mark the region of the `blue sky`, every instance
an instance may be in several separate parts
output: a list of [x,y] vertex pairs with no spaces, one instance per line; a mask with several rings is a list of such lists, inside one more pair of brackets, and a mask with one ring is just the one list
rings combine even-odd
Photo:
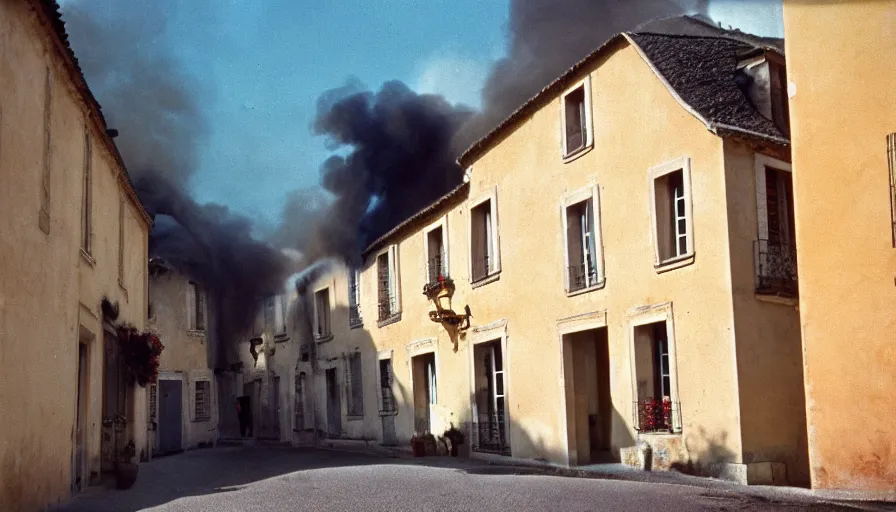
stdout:
[[[220,0],[209,2],[174,0],[177,8],[172,10],[164,43],[174,48],[186,69],[204,84],[201,99],[211,130],[200,147],[200,166],[191,185],[199,202],[216,201],[263,223],[277,222],[285,196],[291,190],[317,185],[319,164],[329,155],[323,140],[309,132],[320,92],[340,86],[352,76],[371,89],[390,79],[400,79],[417,91],[443,93],[449,100],[478,106],[479,90],[492,62],[504,55],[508,10],[507,0],[350,0],[328,1],[292,0]],[[709,14],[719,21],[765,35],[781,35],[780,0],[712,0]]]

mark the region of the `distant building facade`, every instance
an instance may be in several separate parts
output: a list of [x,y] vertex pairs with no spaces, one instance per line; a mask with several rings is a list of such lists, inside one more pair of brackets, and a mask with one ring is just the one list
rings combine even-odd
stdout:
[[215,444],[218,438],[218,412],[217,388],[211,358],[211,345],[216,342],[211,337],[211,313],[205,289],[201,284],[161,259],[151,259],[149,265],[149,328],[158,334],[166,347],[160,358],[159,379],[149,390],[150,445],[152,454],[164,454]]

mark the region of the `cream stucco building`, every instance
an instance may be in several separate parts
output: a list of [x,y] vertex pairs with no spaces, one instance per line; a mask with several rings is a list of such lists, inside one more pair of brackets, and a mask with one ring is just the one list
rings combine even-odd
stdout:
[[[506,455],[575,466],[615,458],[642,439],[653,447],[654,467],[678,467],[752,483],[807,483],[806,433],[795,262],[784,58],[780,48],[750,43],[750,38],[678,36],[642,33],[618,35],[555,81],[460,157],[467,174],[463,185],[368,246],[360,269],[340,267],[310,283],[304,293],[307,322],[291,333],[304,355],[302,393],[291,392],[292,409],[305,411],[296,430],[314,427],[327,436],[374,439],[385,444],[406,444],[415,432],[440,435],[453,424],[464,429],[475,456]],[[453,299],[441,305],[460,315],[470,307],[471,326],[438,323],[423,287],[441,278],[454,282]]]
[[892,403],[892,391],[896,385],[896,350],[893,343],[896,314],[893,305],[896,300],[896,69],[896,2],[892,1],[811,2],[784,0],[784,17],[792,123],[794,188],[796,209],[796,237],[800,278],[800,302],[807,410],[809,456],[813,488],[893,492],[896,487],[896,416]]
[[[0,408],[4,415],[0,447],[0,510],[35,510],[68,498],[71,492],[99,479],[101,471],[112,468],[116,447],[132,439],[139,456],[146,446],[145,389],[128,385],[112,360],[116,352],[115,326],[126,322],[142,330],[146,327],[147,241],[150,220],[136,196],[95,99],[91,95],[69,47],[56,3],[52,1],[0,1],[0,199],[0,383]],[[115,435],[113,419],[119,414],[128,421],[123,433]]]
[[164,341],[165,349],[160,357],[159,380],[149,388],[150,445],[152,454],[165,454],[214,444],[218,438],[218,418],[217,389],[212,363],[211,312],[204,287],[181,270],[158,257],[149,261],[149,285],[148,326]]

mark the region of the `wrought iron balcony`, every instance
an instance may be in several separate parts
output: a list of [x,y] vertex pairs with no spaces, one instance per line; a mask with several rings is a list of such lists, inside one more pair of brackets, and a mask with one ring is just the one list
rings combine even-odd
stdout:
[[568,267],[569,285],[569,292],[573,292],[587,288],[597,283],[597,275],[595,267],[592,265],[579,264]]
[[350,326],[358,326],[364,324],[360,313],[360,308],[358,304],[354,304],[349,306],[349,322]]
[[508,439],[508,434],[503,413],[499,414],[485,414],[479,416],[478,421],[474,422],[472,430],[471,449],[474,451],[510,455],[511,451]]
[[396,313],[396,304],[395,297],[385,291],[381,290],[380,295],[381,299],[378,305],[378,320],[383,321],[388,319]]
[[450,278],[447,267],[447,260],[443,254],[439,254],[439,255],[429,258],[426,269],[426,278],[429,285],[437,284],[441,281]]
[[393,392],[391,387],[382,387],[381,390],[381,396],[380,413],[386,414],[396,412],[396,404]]
[[680,404],[666,399],[658,400],[651,397],[633,403],[633,418],[635,430],[642,432],[675,432],[677,428],[681,425],[680,414]]
[[761,239],[754,242],[754,253],[757,279],[756,284],[756,294],[775,295],[787,297],[798,297],[798,280],[796,254],[795,246],[788,244],[776,243]]

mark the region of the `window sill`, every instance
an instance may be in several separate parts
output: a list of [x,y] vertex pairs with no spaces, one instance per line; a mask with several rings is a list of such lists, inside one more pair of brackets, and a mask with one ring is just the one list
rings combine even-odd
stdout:
[[83,260],[87,263],[92,267],[96,267],[96,262],[94,258],[85,250],[82,247],[80,250],[80,254]]
[[682,430],[676,430],[674,431],[656,431],[644,432],[638,431],[638,436],[663,437],[682,437]]
[[479,280],[471,283],[471,288],[475,289],[476,288],[486,285],[499,280],[500,276],[500,271],[496,271],[486,277]]
[[573,151],[563,156],[563,163],[569,163],[577,159],[591,151],[593,148],[593,142],[590,145],[584,146]]
[[381,328],[397,322],[401,319],[401,312],[398,312],[387,318],[382,320],[378,321],[378,327]]
[[350,321],[349,326],[350,329],[355,329],[362,328],[363,326],[363,322],[359,322],[351,323]]
[[668,259],[658,264],[653,265],[658,274],[666,272],[690,265],[695,261],[695,253],[690,253],[688,254]]
[[757,293],[753,296],[759,301],[788,306],[794,307],[798,307],[799,303],[798,298],[766,294]]
[[289,342],[290,338],[287,333],[283,332],[283,333],[276,334],[274,337],[274,342],[277,343],[284,343]]
[[195,419],[191,421],[194,423],[207,423],[211,421],[211,419],[209,418],[205,418],[201,419]]
[[187,332],[188,336],[192,337],[203,338],[204,338],[206,334],[204,330],[188,329]]
[[349,421],[360,421],[364,419],[364,415],[346,415],[346,420]]
[[595,284],[589,287],[577,290],[571,292],[567,291],[567,297],[572,297],[588,293],[594,291],[602,289],[605,287],[606,281],[605,279],[602,279]]
[[397,409],[393,411],[379,411],[379,416],[381,417],[392,416],[396,416],[398,413]]
[[331,333],[324,335],[316,335],[315,334],[314,339],[316,343],[322,343],[330,341],[334,338],[334,335]]

